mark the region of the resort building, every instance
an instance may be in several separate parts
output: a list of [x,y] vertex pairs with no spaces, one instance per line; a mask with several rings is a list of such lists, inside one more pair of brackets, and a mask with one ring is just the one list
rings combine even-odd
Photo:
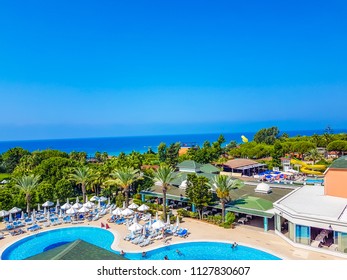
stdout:
[[231,172],[231,175],[235,177],[248,176],[252,176],[261,172],[265,170],[266,168],[266,164],[259,163],[256,161],[248,159],[232,159],[234,160],[230,160],[223,164],[223,170],[227,172]]
[[[294,188],[290,187],[283,188],[280,186],[271,189],[268,184],[262,183],[255,184],[247,183],[241,188],[232,190],[230,202],[225,205],[225,211],[235,213],[238,221],[256,226],[261,227],[266,231],[274,229],[274,212],[273,203],[291,192]],[[187,174],[194,173],[198,176],[203,176],[211,180],[215,175],[219,174],[219,169],[209,163],[203,165],[191,160],[187,160],[177,165],[177,177],[172,183],[172,187],[169,188],[166,195],[167,201],[167,205],[187,208],[187,210],[195,211],[195,205],[191,204],[185,193],[187,180]],[[160,185],[154,185],[151,189],[141,192],[143,202],[149,197],[161,199],[163,197],[162,190]],[[221,212],[221,206],[217,196],[214,203],[206,208],[203,215],[214,215]],[[246,160],[241,163],[248,167],[253,161]],[[260,165],[255,168],[260,168],[265,165]]]
[[318,250],[326,249],[336,253],[347,253],[347,156],[335,160],[325,173],[325,182],[324,186],[303,186],[285,196],[274,203],[275,215],[275,232],[293,245],[299,247],[304,246],[311,249]]

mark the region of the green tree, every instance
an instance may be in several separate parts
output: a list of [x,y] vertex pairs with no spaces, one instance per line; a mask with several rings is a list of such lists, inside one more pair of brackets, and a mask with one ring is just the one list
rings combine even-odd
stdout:
[[329,151],[335,151],[339,153],[339,155],[344,155],[344,151],[345,153],[347,150],[347,141],[343,140],[335,140],[337,141],[332,141],[332,142],[328,144],[327,149]]
[[175,174],[175,170],[171,167],[165,164],[163,164],[155,171],[154,172],[153,177],[154,181],[160,183],[163,195],[163,212],[164,220],[166,220],[166,197],[167,191],[170,185],[177,176]]
[[284,157],[285,153],[283,152],[283,148],[281,143],[278,141],[276,141],[274,145],[272,156],[272,160],[273,166],[280,167],[281,165],[281,157]]
[[29,216],[30,214],[30,204],[32,196],[32,194],[35,189],[39,184],[39,176],[37,176],[32,174],[30,175],[24,175],[18,178],[15,177],[14,179],[15,183],[15,187],[17,187],[25,194],[25,198],[27,207],[27,212]]
[[158,147],[158,153],[159,161],[162,163],[166,161],[167,153],[167,147],[165,143],[161,142]]
[[169,166],[174,167],[177,165],[178,161],[179,151],[181,147],[180,143],[178,141],[177,143],[173,143],[167,148],[166,152],[166,162]]
[[82,166],[84,167],[78,167],[74,169],[72,174],[70,176],[70,180],[76,182],[74,183],[79,184],[81,185],[81,189],[83,196],[83,201],[85,204],[86,200],[86,189],[87,185],[91,183],[94,178],[90,168],[86,166]]
[[263,143],[271,145],[273,145],[278,137],[279,133],[279,129],[276,127],[272,127],[267,129],[265,128],[262,129],[257,132],[254,137],[254,141],[258,143]]
[[127,208],[129,204],[129,188],[134,181],[138,179],[139,175],[139,170],[132,167],[121,167],[116,170],[110,174],[112,178],[116,179],[114,180],[109,180],[109,182],[114,183],[120,186],[123,190],[125,194],[125,198],[126,206]]
[[30,152],[20,147],[16,147],[16,148],[9,149],[9,150],[2,154],[2,161],[3,169],[4,167],[6,173],[12,173],[15,168],[19,163],[22,157],[26,155],[30,155]]
[[231,177],[224,175],[218,175],[213,177],[210,183],[208,183],[208,184],[213,191],[215,191],[217,196],[220,200],[221,205],[222,209],[222,220],[224,223],[225,219],[225,205],[230,199],[230,194],[233,189],[240,188],[244,186],[244,185],[243,181],[239,180],[235,180],[231,179]]
[[197,210],[199,215],[199,219],[203,218],[202,217],[202,210],[204,206],[208,206],[212,199],[212,193],[209,186],[208,185],[209,180],[205,177],[203,176],[199,177],[195,174],[188,174],[187,177],[187,182],[186,195],[195,206]]
[[320,154],[316,148],[312,148],[314,149],[309,150],[307,154],[308,159],[312,160],[313,162],[314,165],[318,160],[322,159],[322,155]]

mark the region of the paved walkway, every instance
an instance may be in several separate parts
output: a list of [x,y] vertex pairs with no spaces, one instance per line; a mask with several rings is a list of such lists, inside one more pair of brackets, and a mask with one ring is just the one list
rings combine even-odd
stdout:
[[[295,248],[274,233],[273,231],[265,232],[260,228],[247,225],[239,225],[232,229],[226,229],[194,219],[184,218],[180,226],[188,229],[190,233],[187,238],[171,237],[170,243],[173,244],[182,242],[197,241],[223,241],[231,243],[236,242],[241,245],[245,245],[271,253],[283,259],[296,260],[341,260],[341,258],[323,253],[310,251],[310,250]],[[142,248],[122,239],[128,232],[125,225],[117,225],[109,222],[110,230],[115,236],[115,240],[111,247],[118,251],[123,250],[126,252],[138,252],[147,251],[164,245],[163,240],[155,240],[151,245]],[[35,233],[28,232],[18,236],[11,236],[5,229],[4,224],[0,224],[0,230],[4,230],[5,238],[0,241],[0,253],[11,243],[19,239]],[[44,231],[62,227],[68,227],[82,225],[87,225],[100,227],[101,223],[107,224],[108,215],[97,221],[74,225],[69,224],[44,228],[39,231]]]

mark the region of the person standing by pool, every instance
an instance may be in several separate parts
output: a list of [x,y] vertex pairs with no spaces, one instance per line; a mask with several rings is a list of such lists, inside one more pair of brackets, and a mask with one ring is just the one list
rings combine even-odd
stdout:
[[167,255],[165,255],[164,258],[164,260],[169,260]]
[[144,252],[142,252],[142,256],[143,258],[147,256],[147,254],[144,250]]

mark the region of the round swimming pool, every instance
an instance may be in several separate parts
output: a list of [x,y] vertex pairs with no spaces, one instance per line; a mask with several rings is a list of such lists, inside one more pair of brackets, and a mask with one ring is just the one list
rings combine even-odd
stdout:
[[[110,232],[104,229],[93,227],[69,227],[43,232],[26,237],[14,243],[5,249],[1,256],[1,260],[22,260],[64,244],[80,239],[115,253],[120,253],[111,249],[111,245],[114,240],[114,235]],[[234,249],[231,248],[231,244],[218,242],[189,242],[165,246],[154,250],[147,251],[146,257],[142,257],[142,253],[126,253],[125,257],[132,260],[162,260],[166,256],[171,260],[278,260],[279,258],[263,251],[248,247],[239,245]]]

